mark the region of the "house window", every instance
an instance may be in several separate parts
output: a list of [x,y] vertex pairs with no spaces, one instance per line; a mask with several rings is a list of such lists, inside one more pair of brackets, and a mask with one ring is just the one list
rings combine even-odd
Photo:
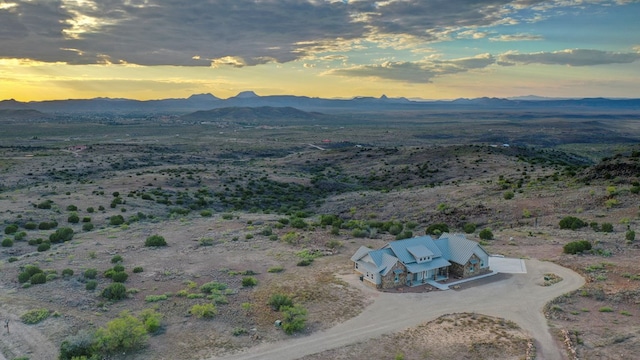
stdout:
[[359,264],[357,263],[355,263],[355,268],[358,269],[359,268]]
[[395,276],[394,282],[395,280],[395,283],[398,283],[399,281],[399,276],[397,273]]

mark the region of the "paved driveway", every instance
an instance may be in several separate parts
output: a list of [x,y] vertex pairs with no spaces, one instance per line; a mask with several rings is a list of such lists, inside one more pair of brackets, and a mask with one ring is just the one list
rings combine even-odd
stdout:
[[494,271],[499,273],[518,274],[523,274],[527,273],[526,265],[524,259],[511,258],[507,258],[500,256],[489,256],[489,265],[490,269]]
[[[440,291],[424,293],[382,293],[368,288],[357,280],[355,275],[348,277],[349,283],[375,296],[375,301],[358,316],[327,330],[304,337],[273,343],[266,343],[247,349],[242,352],[225,358],[232,359],[281,360],[294,359],[403,330],[434,319],[442,315],[459,312],[472,312],[505,318],[515,322],[530,334],[535,340],[538,358],[548,360],[560,360],[565,358],[563,350],[559,348],[550,333],[542,310],[545,303],[567,292],[580,288],[584,283],[584,279],[576,273],[568,269],[552,263],[535,260],[525,260],[527,272],[503,276],[490,277],[479,281],[478,286],[471,286],[458,291]],[[556,273],[564,280],[551,286],[540,286],[545,273]],[[410,310],[420,307],[420,312]]]

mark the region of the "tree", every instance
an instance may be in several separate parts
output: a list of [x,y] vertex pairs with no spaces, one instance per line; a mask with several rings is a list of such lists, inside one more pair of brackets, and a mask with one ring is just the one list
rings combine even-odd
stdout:
[[491,229],[487,228],[482,229],[479,234],[480,239],[485,240],[491,240],[495,237],[494,236],[492,232]]
[[445,232],[449,232],[449,228],[447,224],[443,223],[438,223],[428,226],[425,232],[428,235],[439,235]]
[[123,311],[117,318],[107,323],[105,327],[98,329],[95,334],[95,345],[97,349],[104,353],[111,353],[135,349],[143,347],[146,343],[148,339],[148,335],[145,326],[141,320],[133,316],[127,311]]
[[476,229],[476,225],[473,223],[466,223],[463,227],[464,232],[468,234],[470,234],[474,233]]
[[292,306],[286,306],[281,308],[280,310],[283,315],[282,326],[285,333],[290,335],[295,332],[303,330],[307,319],[307,310],[303,307],[299,305]]

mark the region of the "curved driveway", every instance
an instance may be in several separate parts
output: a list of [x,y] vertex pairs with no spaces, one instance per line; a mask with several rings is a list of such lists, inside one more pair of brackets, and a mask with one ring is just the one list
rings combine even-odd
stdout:
[[[580,288],[584,283],[584,279],[573,271],[552,263],[535,260],[526,260],[527,274],[511,274],[505,279],[497,281],[487,281],[479,280],[480,284],[457,291],[439,291],[424,293],[383,293],[367,288],[361,284],[354,284],[374,293],[375,301],[358,316],[327,330],[303,337],[279,342],[261,344],[225,358],[237,360],[259,359],[263,360],[276,359],[280,360],[293,359],[358,342],[413,327],[446,314],[462,312],[472,312],[501,317],[515,322],[535,339],[538,358],[548,360],[565,359],[564,350],[559,348],[550,333],[542,309],[547,302],[563,294]],[[543,279],[544,273],[553,273],[562,277],[563,281],[547,287],[538,285]]]

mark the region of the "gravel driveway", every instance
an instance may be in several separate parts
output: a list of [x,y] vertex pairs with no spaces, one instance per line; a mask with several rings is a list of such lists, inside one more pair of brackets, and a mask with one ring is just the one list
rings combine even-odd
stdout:
[[[276,360],[294,359],[406,329],[434,319],[445,314],[461,312],[472,312],[501,317],[515,322],[535,338],[538,358],[548,360],[565,359],[564,351],[557,346],[549,331],[542,309],[547,302],[563,294],[579,288],[584,284],[584,279],[573,271],[552,263],[535,260],[525,260],[527,273],[499,275],[479,280],[475,285],[471,282],[457,290],[422,293],[383,293],[366,287],[358,281],[355,274],[344,279],[361,289],[375,301],[356,317],[327,330],[307,336],[274,343],[264,343],[224,359],[247,359]],[[551,286],[541,286],[545,273],[554,273],[564,280]]]

